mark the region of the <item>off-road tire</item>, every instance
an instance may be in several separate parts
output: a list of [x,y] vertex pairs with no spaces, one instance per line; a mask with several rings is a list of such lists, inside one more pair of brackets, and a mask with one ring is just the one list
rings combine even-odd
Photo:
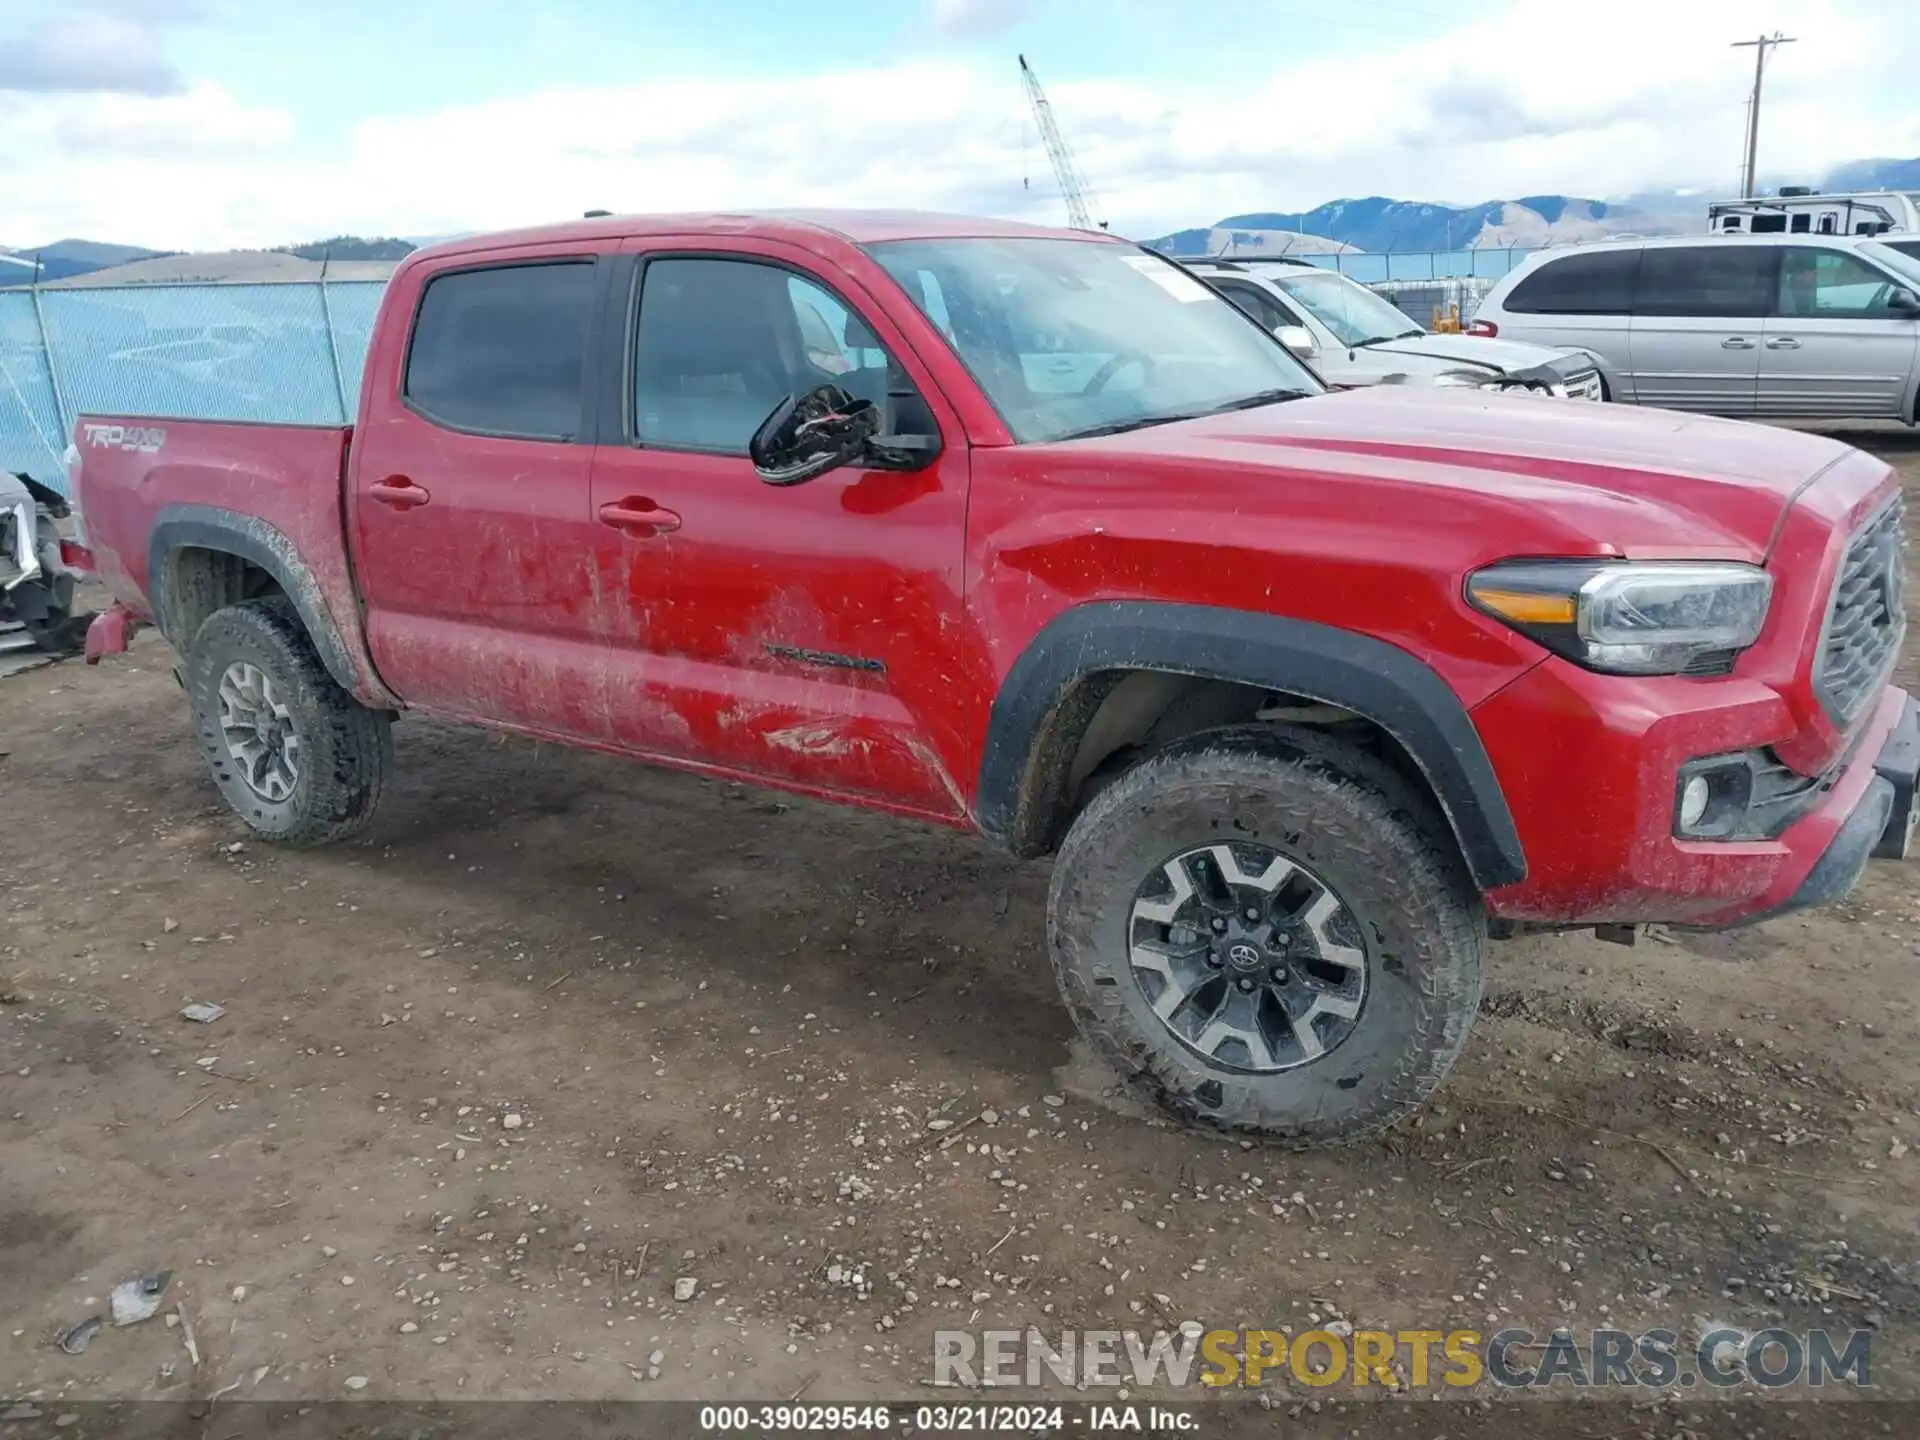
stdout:
[[[291,847],[313,847],[349,838],[370,824],[394,762],[389,715],[361,705],[334,680],[319,659],[290,601],[278,595],[245,601],[216,611],[204,621],[188,645],[183,674],[195,717],[199,741],[215,783],[229,806],[262,838]],[[301,762],[290,793],[282,800],[269,800],[255,791],[239,771],[222,732],[219,684],[229,665],[249,663],[270,679],[285,704],[301,746]]]
[[[1057,980],[1081,1034],[1133,1089],[1187,1125],[1295,1147],[1350,1142],[1385,1128],[1422,1104],[1445,1078],[1463,1047],[1480,1002],[1486,923],[1483,905],[1435,805],[1386,764],[1365,752],[1308,732],[1249,726],[1194,736],[1153,753],[1099,792],[1076,817],[1056,858],[1049,898],[1049,940]],[[1345,1041],[1297,1068],[1262,1074],[1212,1062],[1170,1035],[1131,973],[1128,956],[1131,905],[1153,870],[1189,847],[1234,840],[1260,844],[1313,871],[1335,889],[1366,940],[1365,1000]]]

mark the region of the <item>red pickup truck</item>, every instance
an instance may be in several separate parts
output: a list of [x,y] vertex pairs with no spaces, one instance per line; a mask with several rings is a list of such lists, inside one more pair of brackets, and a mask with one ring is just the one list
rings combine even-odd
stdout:
[[394,761],[390,726],[422,711],[975,830],[1021,857],[1055,855],[1048,922],[1053,965],[1079,1026],[1130,1082],[1190,1123],[1299,1143],[1359,1136],[1418,1105],[1456,1060],[1477,1010],[1486,938],[1536,928],[1726,927],[1844,895],[1872,855],[1905,857],[1912,836],[1920,718],[1889,678],[1904,636],[1902,499],[1888,466],[1829,438],[1646,410],[1433,388],[1331,393],[1268,333],[1183,270],[1118,238],[938,216],[857,213],[606,218],[443,245],[409,256],[388,286],[352,428],[89,416],[77,423],[75,486],[93,556],[118,601],[91,629],[88,658],[123,649],[132,626],[151,623],[174,645],[214,784],[258,835],[298,845],[339,839],[368,825]]

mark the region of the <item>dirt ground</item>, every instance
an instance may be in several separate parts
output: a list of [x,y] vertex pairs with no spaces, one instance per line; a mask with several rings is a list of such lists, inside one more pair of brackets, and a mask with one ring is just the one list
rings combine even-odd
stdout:
[[[1631,949],[1582,937],[1496,945],[1483,1017],[1457,1072],[1418,1123],[1356,1149],[1291,1156],[1195,1136],[1110,1104],[1056,1000],[1043,948],[1044,865],[1016,865],[963,835],[416,720],[398,727],[399,779],[370,840],[328,852],[284,853],[251,842],[203,776],[165,643],[147,633],[119,663],[43,668],[0,685],[0,1112],[0,1402],[152,1397],[928,1398],[935,1328],[1357,1325],[1387,1328],[1876,1326],[1872,1380],[1882,1396],[1920,1396],[1920,1017],[1915,1006],[1920,904],[1911,869],[1880,863],[1840,908],[1717,938],[1657,937]],[[100,1334],[80,1357],[49,1343],[61,1325],[102,1308],[116,1282],[164,1267],[195,1339],[162,1318]],[[1858,435],[1920,489],[1920,441],[1885,432]],[[210,1026],[179,1018],[189,1000],[227,1007]]]

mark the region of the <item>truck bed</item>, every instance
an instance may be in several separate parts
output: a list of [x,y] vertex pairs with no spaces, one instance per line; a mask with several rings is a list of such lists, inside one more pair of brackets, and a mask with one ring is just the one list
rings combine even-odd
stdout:
[[341,643],[323,658],[339,680],[365,699],[383,694],[367,660],[346,551],[342,510],[342,483],[352,427],[185,420],[128,416],[84,415],[77,424],[76,506],[101,579],[132,615],[161,629],[177,645],[185,643],[167,612],[169,576],[153,574],[152,556],[195,543],[196,532],[241,529],[250,540],[251,561],[269,570],[303,612],[321,611]]

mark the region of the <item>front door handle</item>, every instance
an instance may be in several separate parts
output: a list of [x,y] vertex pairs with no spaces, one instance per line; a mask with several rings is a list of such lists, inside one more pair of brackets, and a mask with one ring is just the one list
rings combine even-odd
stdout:
[[375,500],[396,509],[404,510],[427,504],[430,500],[430,492],[404,475],[392,475],[372,483],[368,489],[369,495]]
[[1722,348],[1730,350],[1750,350],[1756,347],[1750,338],[1735,336],[1722,340]]
[[602,524],[637,535],[654,535],[678,529],[681,523],[679,515],[643,497],[628,497],[604,504],[598,508],[598,516]]
[[1801,348],[1801,342],[1795,337],[1771,337],[1766,342],[1767,348],[1777,350],[1796,350]]

